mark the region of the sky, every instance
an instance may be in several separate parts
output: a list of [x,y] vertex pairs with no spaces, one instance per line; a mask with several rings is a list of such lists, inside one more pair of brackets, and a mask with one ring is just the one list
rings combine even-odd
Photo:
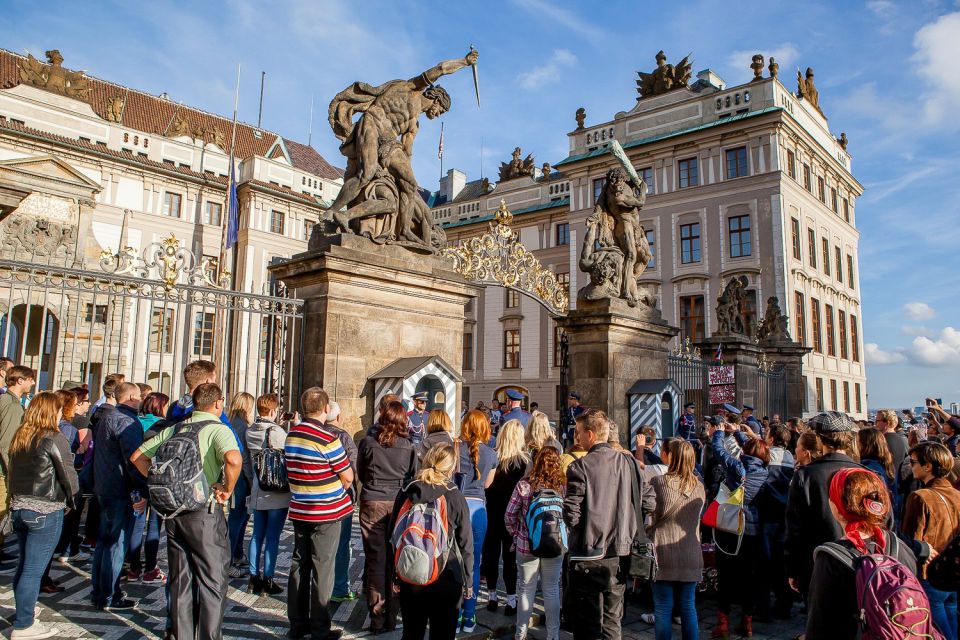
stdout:
[[[674,62],[691,52],[694,72],[710,67],[731,86],[750,80],[750,55],[775,56],[783,78],[791,83],[796,67],[814,67],[822,106],[834,135],[848,134],[853,174],[866,188],[855,209],[861,235],[859,260],[869,408],[921,405],[927,395],[960,402],[960,144],[960,0],[768,1],[760,3],[700,2],[503,0],[480,3],[322,0],[195,2],[48,2],[0,0],[0,47],[41,57],[46,49],[59,48],[68,67],[196,107],[229,116],[233,108],[237,64],[241,65],[239,118],[257,123],[261,72],[266,72],[262,127],[306,143],[313,103],[312,145],[333,164],[345,166],[325,117],[330,98],[356,80],[375,84],[416,75],[443,60],[461,57],[476,46],[482,107],[478,109],[468,69],[440,81],[452,96],[453,109],[444,116],[444,169],[461,168],[472,179],[493,175],[515,146],[552,165],[565,157],[577,107],[586,108],[588,127],[634,106],[636,71],[651,71],[660,48]],[[414,153],[414,167],[421,185],[435,190],[441,170],[436,151],[441,126],[423,118]]]

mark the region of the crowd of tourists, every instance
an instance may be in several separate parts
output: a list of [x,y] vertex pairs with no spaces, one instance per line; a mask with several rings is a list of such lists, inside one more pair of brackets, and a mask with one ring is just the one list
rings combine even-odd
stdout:
[[[797,606],[806,609],[806,640],[870,637],[956,638],[960,516],[956,451],[960,421],[930,399],[927,417],[882,410],[869,424],[834,411],[800,419],[756,418],[751,407],[722,406],[702,420],[687,406],[671,439],[642,427],[628,447],[620,444],[621,429],[602,411],[583,407],[573,392],[558,431],[543,412],[523,410],[523,395],[509,390],[504,406],[479,406],[460,415],[459,431],[444,409],[427,410],[428,397],[415,395],[411,410],[392,392],[379,399],[375,420],[356,436],[346,431],[341,407],[319,386],[303,391],[297,408],[283,407],[278,395],[223,394],[215,363],[195,360],[182,371],[185,392],[178,400],[116,374],[107,376],[94,403],[86,386],[33,393],[36,372],[0,359],[0,534],[15,536],[17,553],[0,560],[0,574],[13,575],[13,640],[54,637],[55,630],[37,620],[38,595],[65,589],[49,576],[52,562],[89,566],[91,607],[118,613],[138,606],[123,589],[133,581],[165,588],[168,639],[221,639],[229,581],[243,579],[250,594],[286,597],[290,638],[338,639],[329,603],[358,599],[349,577],[353,517],[357,514],[364,553],[363,588],[371,635],[401,628],[404,639],[445,638],[476,631],[478,602],[516,619],[516,639],[527,638],[539,585],[547,640],[558,640],[563,625],[579,640],[620,637],[625,597],[651,598],[656,640],[698,638],[697,594],[715,588],[716,623],[711,638],[752,637],[754,620],[789,618]],[[292,530],[292,563],[285,579],[276,572],[280,539],[289,519]],[[168,572],[156,560],[165,539]],[[732,607],[740,606],[740,620],[731,627]]]

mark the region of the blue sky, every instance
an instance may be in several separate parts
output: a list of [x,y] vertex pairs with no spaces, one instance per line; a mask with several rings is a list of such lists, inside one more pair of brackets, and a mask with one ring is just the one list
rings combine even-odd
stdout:
[[[496,167],[518,145],[542,162],[563,159],[576,108],[586,107],[588,124],[607,120],[634,105],[636,70],[651,70],[657,50],[663,48],[672,62],[692,52],[694,71],[710,67],[731,85],[750,79],[749,56],[757,52],[778,58],[783,79],[791,79],[796,67],[815,67],[820,100],[834,134],[848,133],[854,173],[867,189],[857,206],[863,313],[870,408],[914,405],[928,394],[960,402],[960,294],[957,253],[960,237],[960,0],[871,0],[863,2],[549,2],[545,0],[486,2],[291,1],[46,3],[1,0],[0,47],[41,56],[46,49],[60,48],[67,67],[156,94],[166,91],[176,101],[227,115],[232,111],[236,64],[242,63],[240,119],[256,123],[261,70],[267,72],[263,127],[306,142],[311,98],[314,102],[313,145],[333,163],[344,166],[325,118],[329,99],[355,79],[373,83],[415,75],[441,60],[463,56],[471,43],[480,51],[481,109],[476,108],[469,71],[441,81],[453,97],[453,110],[445,115],[444,168],[459,167],[472,179],[480,177],[482,144],[484,174],[496,177]],[[422,186],[435,189],[440,170],[436,155],[440,124],[423,120],[413,162]]]

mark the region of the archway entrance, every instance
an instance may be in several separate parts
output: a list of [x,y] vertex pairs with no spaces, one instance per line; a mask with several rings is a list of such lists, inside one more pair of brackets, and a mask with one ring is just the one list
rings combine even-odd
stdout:
[[59,334],[59,318],[48,309],[40,305],[19,304],[0,319],[0,350],[5,356],[13,359],[17,363],[34,369],[38,372],[37,390],[49,390],[54,376]]
[[525,410],[529,410],[530,396],[529,391],[527,388],[517,385],[505,385],[498,388],[494,393],[494,399],[502,404],[508,401],[507,391],[513,390],[523,394],[524,398],[522,401],[521,407]]

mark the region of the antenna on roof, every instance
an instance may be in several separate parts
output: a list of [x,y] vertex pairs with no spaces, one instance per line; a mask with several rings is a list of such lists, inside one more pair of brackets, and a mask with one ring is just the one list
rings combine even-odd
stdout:
[[262,71],[261,81],[260,96],[259,105],[258,120],[257,129],[261,129],[261,125],[263,104],[264,89],[265,79],[265,71]]
[[310,110],[309,122],[308,135],[308,146],[312,146],[311,141],[312,143],[312,128],[313,112],[314,100],[314,96],[312,93],[311,97]]

